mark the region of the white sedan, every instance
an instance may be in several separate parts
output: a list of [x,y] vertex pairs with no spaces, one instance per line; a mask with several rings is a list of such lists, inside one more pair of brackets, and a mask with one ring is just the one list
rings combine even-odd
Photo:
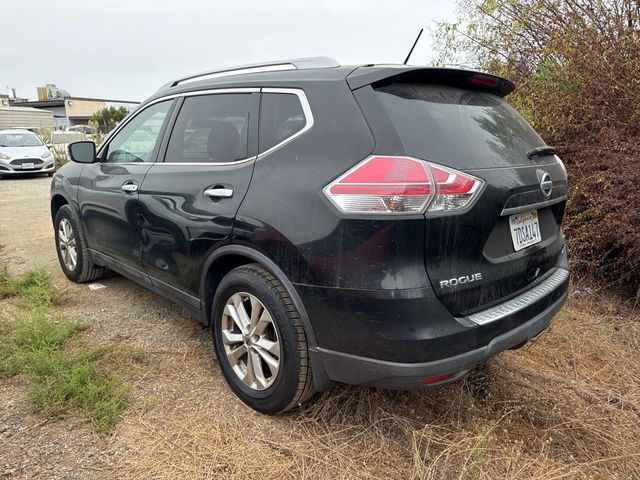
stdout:
[[31,173],[46,173],[51,177],[55,171],[55,160],[53,154],[37,134],[25,129],[10,129],[8,130],[0,130],[0,177]]

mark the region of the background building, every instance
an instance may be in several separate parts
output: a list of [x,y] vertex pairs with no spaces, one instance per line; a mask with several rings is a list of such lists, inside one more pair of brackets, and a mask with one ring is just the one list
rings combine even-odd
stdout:
[[0,97],[0,129],[13,128],[24,128],[34,130],[39,130],[45,128],[54,128],[54,119],[51,111],[26,107],[4,106],[4,101]]
[[[84,125],[88,123],[92,115],[99,110],[110,107],[124,107],[129,111],[134,109],[140,103],[133,101],[117,100],[96,98],[76,97],[71,96],[66,90],[58,88],[53,84],[48,84],[43,87],[38,87],[38,100],[31,101],[29,100],[8,98],[10,105],[14,107],[27,107],[40,110],[46,110],[52,114],[55,128],[64,128],[76,125]],[[0,106],[3,101],[0,97]]]

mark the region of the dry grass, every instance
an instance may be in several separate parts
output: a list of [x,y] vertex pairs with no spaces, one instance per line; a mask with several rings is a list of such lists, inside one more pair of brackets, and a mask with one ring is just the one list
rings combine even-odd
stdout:
[[[310,478],[531,479],[600,478],[639,479],[640,473],[640,324],[637,312],[593,297],[570,303],[557,318],[549,332],[522,350],[504,353],[457,384],[421,392],[401,393],[345,386],[325,394],[298,412],[275,418],[261,416],[243,406],[227,393],[220,378],[193,385],[183,372],[194,368],[192,379],[206,378],[206,371],[212,365],[189,364],[191,354],[163,360],[154,382],[174,376],[175,385],[126,417],[115,433],[129,452],[114,473],[131,478],[253,478],[263,479]],[[180,388],[193,389],[181,396]],[[191,352],[195,358],[203,352]]]

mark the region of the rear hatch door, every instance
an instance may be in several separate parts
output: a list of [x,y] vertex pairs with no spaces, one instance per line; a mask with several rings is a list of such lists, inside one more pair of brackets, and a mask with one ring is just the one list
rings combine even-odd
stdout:
[[[567,183],[565,168],[554,154],[547,154],[529,157],[527,153],[546,144],[533,129],[499,94],[506,92],[490,81],[492,77],[480,77],[480,82],[464,83],[464,75],[471,79],[472,73],[457,74],[453,85],[438,77],[438,83],[430,83],[428,75],[419,79],[413,71],[410,76],[402,75],[380,80],[365,88],[375,99],[376,107],[386,115],[388,122],[386,130],[375,138],[386,137],[377,147],[397,150],[377,153],[404,154],[473,175],[484,182],[476,200],[469,206],[458,211],[426,213],[425,267],[438,297],[453,315],[465,315],[487,308],[518,294],[551,273],[558,260],[564,245],[561,226],[566,201]],[[397,135],[395,147],[389,139],[392,135]],[[375,110],[371,105],[362,111]],[[365,96],[361,91],[356,98]]]

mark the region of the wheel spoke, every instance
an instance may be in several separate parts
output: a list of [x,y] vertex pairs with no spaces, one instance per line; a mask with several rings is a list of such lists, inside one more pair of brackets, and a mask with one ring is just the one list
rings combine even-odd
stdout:
[[69,221],[65,219],[65,220],[63,223],[63,227],[65,231],[65,238],[68,240],[69,239],[71,234],[71,230]]
[[254,364],[251,357],[251,352],[247,355],[246,371],[242,379],[245,384],[250,387],[254,388],[255,380]]
[[264,350],[279,359],[280,355],[280,347],[278,342],[274,342],[269,340],[265,338],[262,338],[256,342],[255,341],[255,346],[261,348],[259,349]]
[[236,333],[232,333],[231,331],[227,330],[222,330],[223,342],[228,345],[232,345],[236,344],[241,343],[243,342],[243,338],[242,334]]
[[264,309],[255,327],[252,332],[252,334],[259,335],[263,335],[266,329],[269,325],[273,323],[272,317],[266,309]]
[[236,348],[231,350],[227,352],[227,356],[232,366],[234,366],[239,363],[240,359],[247,351],[246,346],[243,344]]
[[257,298],[253,296],[250,296],[251,309],[250,326],[249,330],[252,331],[255,327],[258,321],[259,321],[260,315],[264,310],[263,306]]
[[252,350],[249,353],[250,359],[250,363],[252,363],[254,376],[259,388],[263,389],[267,387],[267,380],[265,376],[259,354]]
[[72,268],[75,268],[75,266],[77,262],[77,256],[76,249],[74,248],[68,248],[67,251],[69,254],[71,262]]
[[244,300],[241,295],[237,294],[238,295],[234,295],[234,305],[236,309],[239,319],[243,327],[242,332],[248,332],[250,323],[249,317],[246,310],[243,300]]
[[236,325],[240,331],[240,332],[245,333],[244,327],[239,315],[237,311],[235,306],[231,304],[227,304],[225,307],[225,315],[231,317],[233,321]]
[[273,356],[266,350],[262,348],[258,347],[255,350],[268,366],[273,377],[277,374],[279,367],[279,360]]

